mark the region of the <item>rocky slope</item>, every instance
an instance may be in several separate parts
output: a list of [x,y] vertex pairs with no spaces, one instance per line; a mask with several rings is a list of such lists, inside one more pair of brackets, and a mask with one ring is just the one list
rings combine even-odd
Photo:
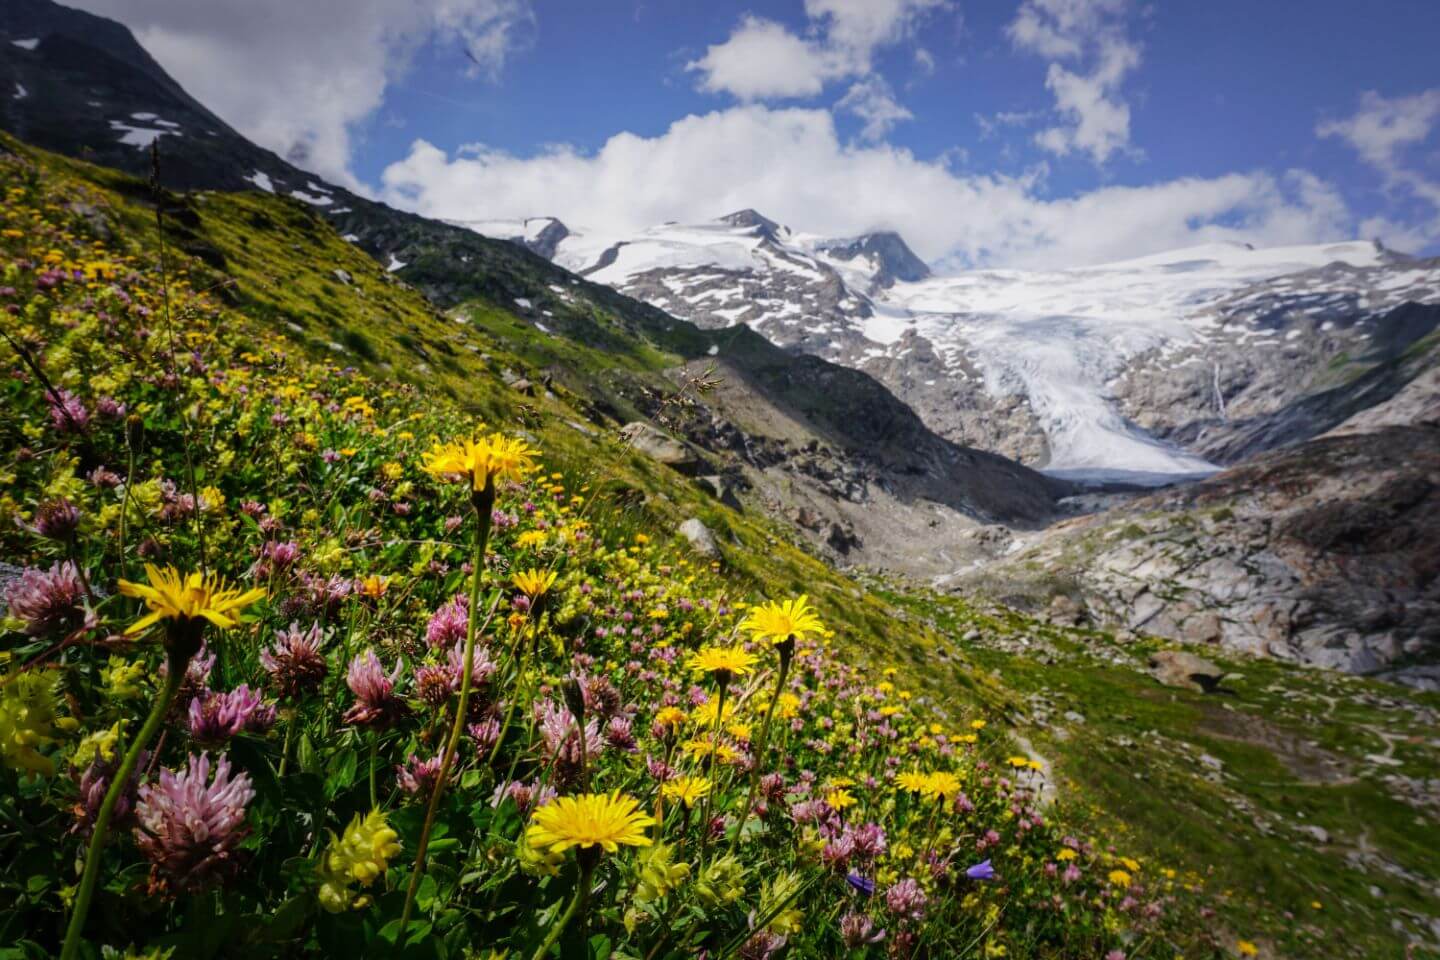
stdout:
[[1261,456],[1210,478],[1060,524],[1033,540],[1021,537],[1004,559],[949,580],[950,588],[984,592],[1070,622],[1079,621],[1405,681],[1429,689],[1440,689],[1440,424],[1431,421],[1366,429],[1363,424]]

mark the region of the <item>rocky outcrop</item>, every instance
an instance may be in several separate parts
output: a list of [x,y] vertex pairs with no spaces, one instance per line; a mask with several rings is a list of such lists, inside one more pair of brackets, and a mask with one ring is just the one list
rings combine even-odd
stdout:
[[1268,454],[1199,483],[1158,493],[1054,526],[999,563],[953,579],[952,587],[986,592],[1022,606],[1043,607],[1057,591],[1082,596],[1089,616],[1111,627],[1440,687],[1440,457],[1440,427],[1417,425],[1332,435]]
[[699,518],[691,517],[679,525],[677,532],[687,540],[693,550],[698,554],[708,559],[718,559],[722,556],[720,549],[708,527]]
[[1182,650],[1161,650],[1151,655],[1148,660],[1149,673],[1159,682],[1168,686],[1183,687],[1205,693],[1215,692],[1225,675],[1224,671],[1213,663],[1191,652]]

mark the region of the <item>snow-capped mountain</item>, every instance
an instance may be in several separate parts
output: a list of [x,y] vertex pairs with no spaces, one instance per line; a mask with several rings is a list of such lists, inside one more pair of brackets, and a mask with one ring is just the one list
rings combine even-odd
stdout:
[[[934,277],[897,234],[885,232],[838,240],[797,232],[749,209],[700,224],[670,223],[632,233],[548,226],[559,238],[550,256],[570,269],[709,328],[745,323],[782,346],[862,369],[885,382],[936,430],[954,441],[995,450],[1061,475],[1156,481],[1203,473],[1287,437],[1270,421],[1306,395],[1340,386],[1375,364],[1392,360],[1435,327],[1434,315],[1388,323],[1387,314],[1404,303],[1440,304],[1440,261],[1416,261],[1367,241],[1260,249],[1238,244],[1213,244],[1104,265],[1058,271],[982,270]],[[535,221],[486,223],[493,236],[524,237]]]

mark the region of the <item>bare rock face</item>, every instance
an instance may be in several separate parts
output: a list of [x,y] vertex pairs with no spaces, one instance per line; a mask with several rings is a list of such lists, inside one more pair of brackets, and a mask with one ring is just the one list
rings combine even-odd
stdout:
[[708,527],[699,518],[691,517],[679,525],[677,533],[684,536],[696,553],[708,559],[718,559],[722,556],[720,549]]
[[1177,650],[1161,650],[1149,657],[1150,672],[1155,679],[1165,685],[1192,689],[1206,693],[1213,692],[1224,677],[1224,671],[1213,663],[1187,651]]
[[693,473],[701,464],[700,458],[688,444],[669,436],[648,423],[637,421],[626,425],[621,431],[622,438],[634,449],[671,468],[683,473]]
[[1202,482],[1160,492],[1052,527],[990,567],[952,582],[952,586],[989,593],[1038,610],[1047,607],[1057,593],[1079,594],[1092,617],[1103,626],[1392,679],[1424,688],[1440,688],[1440,427],[1417,425],[1327,436],[1261,456]]

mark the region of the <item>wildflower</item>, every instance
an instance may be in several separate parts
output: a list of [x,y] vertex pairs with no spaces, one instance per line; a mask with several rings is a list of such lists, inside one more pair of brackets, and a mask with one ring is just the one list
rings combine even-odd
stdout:
[[433,477],[445,479],[463,476],[471,482],[473,490],[480,491],[490,482],[498,480],[522,480],[534,467],[535,450],[522,440],[510,439],[498,433],[493,433],[487,438],[437,444],[423,456],[422,469]]
[[639,802],[616,791],[611,794],[586,794],[575,797],[561,797],[534,812],[525,840],[532,846],[560,853],[572,847],[589,848],[597,845],[614,854],[621,845],[649,846],[652,842],[643,830],[655,823],[653,818],[638,811]]
[[767,639],[776,644],[791,640],[800,640],[809,634],[823,632],[824,626],[809,606],[807,596],[802,595],[793,600],[769,603],[755,607],[741,624],[741,628],[758,640]]
[[322,907],[331,913],[361,907],[369,902],[367,897],[356,897],[349,885],[356,882],[367,888],[388,869],[389,861],[401,852],[398,833],[391,828],[382,812],[376,808],[363,818],[357,812],[340,837],[332,832],[330,843],[319,865],[321,881],[319,896]]
[[[77,783],[78,800],[70,809],[75,819],[72,831],[84,835],[89,834],[98,815],[111,781],[120,765],[119,758],[107,759],[101,757],[91,762],[81,775]],[[136,795],[136,777],[133,771],[125,786],[117,796],[111,819],[113,825],[129,825],[133,811]],[[136,769],[145,767],[149,757],[148,752],[141,751]]]
[[375,574],[371,574],[357,580],[356,589],[361,595],[373,600],[380,600],[388,590],[390,584],[388,578]]
[[191,699],[188,714],[190,736],[197,742],[215,744],[222,743],[244,731],[263,734],[273,725],[276,715],[274,707],[264,704],[259,695],[244,684],[227,693],[209,691],[204,696]]
[[930,774],[927,778],[922,791],[930,799],[950,799],[959,793],[961,786],[959,779],[952,773],[947,771],[941,771]]
[[68,390],[62,388],[57,391],[58,395],[52,394],[47,397],[52,424],[58,432],[83,432],[89,424],[90,414],[81,400]]
[[882,942],[885,936],[885,929],[876,930],[871,920],[863,914],[848,912],[841,918],[839,926],[842,939],[848,949],[857,950],[867,945]]
[[189,756],[186,769],[177,773],[167,769],[161,770],[157,784],[144,784],[138,789],[136,843],[157,873],[187,893],[204,889],[212,880],[235,868],[235,853],[246,832],[243,827],[248,803],[255,796],[249,776],[241,771],[232,777],[229,759],[223,756],[215,765],[213,780],[208,753]]
[[0,758],[6,767],[49,776],[54,770],[54,761],[39,752],[39,748],[57,743],[57,728],[67,726],[71,721],[58,717],[57,678],[56,674],[39,671],[28,671],[5,678],[0,690]]
[[665,782],[662,786],[662,794],[665,798],[677,800],[685,806],[690,807],[711,792],[712,783],[708,778],[687,776],[680,776]]
[[747,675],[752,671],[757,658],[740,647],[707,647],[691,655],[687,661],[687,667],[699,676],[708,673],[714,675],[719,682],[728,683],[729,679]]
[[704,869],[694,885],[694,893],[701,904],[710,908],[730,904],[739,899],[744,893],[745,869],[737,858],[729,853],[714,860]]
[[1108,882],[1117,887],[1128,888],[1132,881],[1132,875],[1124,870],[1116,869],[1110,871],[1107,875]]
[[9,615],[21,621],[25,633],[36,636],[70,631],[93,623],[93,618],[84,607],[84,588],[77,568],[72,561],[56,562],[48,571],[28,567],[4,587],[4,599]]
[[1250,941],[1244,940],[1238,940],[1236,946],[1237,951],[1241,956],[1250,957],[1255,956],[1259,953],[1257,945]]
[[874,881],[856,873],[852,873],[847,874],[846,881],[853,888],[865,896],[870,896],[875,893],[876,885]]
[[45,538],[62,542],[69,542],[80,527],[81,515],[79,508],[64,497],[41,504],[36,510],[34,526],[29,529]]
[[905,771],[896,776],[896,783],[898,787],[908,792],[917,793],[925,793],[930,785],[930,775],[917,771]]
[[143,599],[150,612],[126,629],[127,636],[140,633],[158,621],[169,620],[177,632],[167,635],[167,642],[174,644],[178,639],[187,657],[199,645],[200,620],[207,621],[219,629],[229,630],[238,624],[238,611],[265,597],[265,591],[260,588],[243,591],[228,587],[220,576],[195,573],[183,575],[173,567],[159,568],[147,563],[145,567],[148,585],[119,580],[118,587],[122,595]]
[[985,728],[987,722],[982,719],[978,719],[971,722],[970,726],[972,730],[979,731]]
[[405,713],[404,703],[392,692],[403,667],[398,661],[393,672],[387,676],[373,650],[368,648],[363,655],[356,656],[351,662],[347,674],[347,685],[358,700],[344,716],[346,723],[385,729]]
[[967,868],[966,873],[967,878],[974,880],[989,880],[994,878],[995,872],[990,859],[986,859]]
[[635,891],[635,901],[641,904],[651,903],[664,897],[679,886],[690,875],[690,865],[686,863],[675,863],[673,857],[673,849],[669,844],[657,843],[639,854],[637,858],[638,881]]
[[468,617],[468,600],[461,593],[439,608],[428,622],[426,630],[426,642],[429,647],[436,650],[451,646],[465,639],[467,631]]
[[513,575],[511,579],[514,586],[533,602],[548,592],[557,579],[557,573],[553,571],[544,571],[533,569],[519,572]]
[[837,811],[842,811],[854,805],[858,802],[855,797],[843,788],[830,791],[825,797],[825,802]]
[[1068,847],[1063,847],[1055,854],[1055,859],[1062,862],[1074,860],[1078,855],[1076,851]]
[[424,761],[415,754],[411,754],[404,765],[396,765],[397,781],[402,791],[411,796],[429,793],[440,776],[441,758],[437,756]]
[[760,904],[760,914],[771,918],[764,929],[769,933],[783,936],[799,932],[804,916],[804,912],[793,905],[804,887],[802,878],[794,872],[784,871],[776,875],[763,886]]
[[917,921],[923,919],[928,897],[914,878],[906,878],[890,886],[886,892],[885,898],[888,909],[902,919],[907,918]]
[[262,666],[269,675],[271,684],[281,698],[297,700],[318,687],[328,673],[328,665],[320,650],[322,635],[318,622],[305,630],[300,629],[297,622],[292,622],[286,630],[278,631],[273,646],[260,652],[259,659]]

